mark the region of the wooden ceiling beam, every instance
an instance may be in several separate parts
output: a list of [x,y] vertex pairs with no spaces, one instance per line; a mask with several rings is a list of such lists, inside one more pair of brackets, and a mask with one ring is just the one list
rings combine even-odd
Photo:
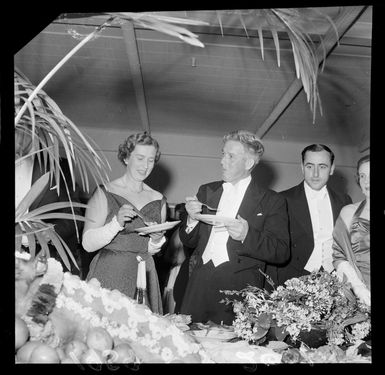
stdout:
[[123,37],[128,57],[128,63],[134,88],[139,114],[141,119],[142,125],[143,130],[150,132],[150,126],[147,106],[142,74],[138,49],[135,32],[132,22],[126,22],[122,25]]
[[[276,122],[303,88],[302,81],[299,79],[295,79],[280,99],[276,105],[260,127],[256,129],[256,133],[261,140]],[[352,7],[343,7],[341,12],[338,16],[334,23],[338,31],[339,41],[344,35],[359,18],[368,6],[354,6]],[[336,33],[334,28],[330,26],[323,39],[325,48],[325,60],[329,55],[335,49],[338,44],[336,40]],[[315,50],[319,61],[319,65],[321,65],[324,59],[324,53],[321,45]]]

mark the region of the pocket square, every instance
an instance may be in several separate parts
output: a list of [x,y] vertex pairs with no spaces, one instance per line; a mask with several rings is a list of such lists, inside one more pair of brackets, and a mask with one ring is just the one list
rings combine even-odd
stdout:
[[256,215],[258,216],[262,216],[263,215],[262,212],[261,212]]

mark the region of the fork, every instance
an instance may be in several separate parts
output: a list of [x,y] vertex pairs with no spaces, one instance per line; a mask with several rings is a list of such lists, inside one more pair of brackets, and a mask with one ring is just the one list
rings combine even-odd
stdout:
[[210,206],[205,203],[199,202],[204,206],[205,206],[210,210],[214,211],[218,211],[218,208],[215,208]]
[[150,224],[150,223],[139,210],[133,207],[133,209],[137,215],[137,216],[141,218],[146,226],[149,226]]

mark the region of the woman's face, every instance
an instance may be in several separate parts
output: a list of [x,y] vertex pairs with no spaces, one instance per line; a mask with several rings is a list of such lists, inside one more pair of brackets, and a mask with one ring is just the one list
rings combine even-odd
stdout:
[[358,173],[359,179],[359,183],[362,191],[364,195],[368,198],[370,197],[370,162],[368,161],[362,164],[359,168]]
[[130,156],[124,160],[127,162],[127,170],[130,175],[134,180],[138,181],[142,181],[146,179],[150,174],[153,168],[155,163],[156,153],[156,148],[152,145],[136,145]]

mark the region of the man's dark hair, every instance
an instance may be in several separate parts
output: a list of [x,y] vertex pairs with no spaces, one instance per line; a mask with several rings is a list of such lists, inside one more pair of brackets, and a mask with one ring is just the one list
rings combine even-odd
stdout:
[[304,148],[301,154],[302,158],[302,163],[304,163],[304,161],[305,155],[307,151],[315,152],[326,151],[330,154],[331,164],[332,165],[333,165],[335,156],[334,155],[334,154],[328,146],[321,144],[313,144]]

